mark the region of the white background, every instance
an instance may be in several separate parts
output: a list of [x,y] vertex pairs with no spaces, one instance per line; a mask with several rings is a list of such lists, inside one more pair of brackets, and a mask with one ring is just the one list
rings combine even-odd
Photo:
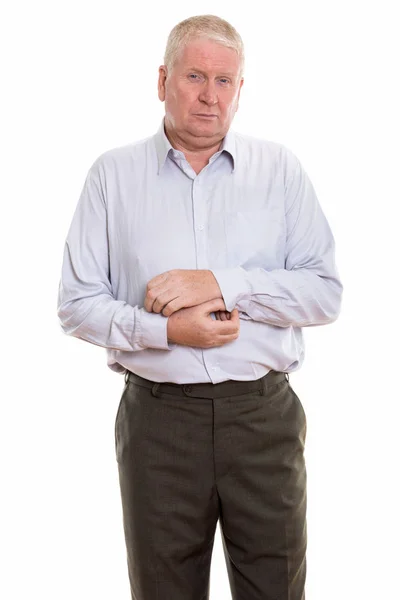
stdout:
[[[2,74],[1,146],[2,370],[0,435],[1,453],[1,597],[7,600],[28,598],[44,600],[130,599],[114,443],[114,421],[124,379],[107,368],[104,349],[64,335],[58,324],[56,305],[64,241],[87,171],[97,156],[106,150],[154,134],[165,110],[157,97],[157,77],[169,31],[179,21],[191,15],[213,13],[229,20],[242,34],[246,51],[245,81],[233,129],[286,144],[300,159],[313,183],[336,240],[338,268],[345,287],[341,317],[333,325],[305,329],[306,357],[303,367],[290,379],[307,413],[308,519],[307,600],[345,600],[394,598],[398,592],[399,529],[398,372],[399,355],[398,248],[399,158],[398,29],[394,2],[318,1],[242,2],[220,1],[147,3],[124,0],[14,2],[1,16]],[[211,569],[211,600],[231,599],[218,527]]]

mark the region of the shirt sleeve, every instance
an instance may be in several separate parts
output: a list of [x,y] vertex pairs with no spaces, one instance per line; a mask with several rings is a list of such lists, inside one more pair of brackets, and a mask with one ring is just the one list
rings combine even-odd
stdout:
[[67,334],[105,348],[127,351],[138,351],[148,348],[170,350],[167,337],[167,318],[157,313],[148,313],[144,307],[132,306],[121,300],[116,300],[113,296],[109,270],[109,250],[107,228],[107,207],[95,161],[88,173],[65,241],[61,275],[58,288],[57,313],[62,330]]
[[295,326],[300,327],[326,324],[335,321],[340,311],[343,287],[339,277],[335,261],[335,242],[330,227],[318,201],[314,188],[306,172],[295,155],[288,150],[290,171],[285,179],[285,204],[286,226],[285,268],[271,270],[256,268],[247,270],[240,266],[228,269],[216,269],[212,271],[219,285],[228,311],[232,311],[235,307],[253,320],[281,327]]

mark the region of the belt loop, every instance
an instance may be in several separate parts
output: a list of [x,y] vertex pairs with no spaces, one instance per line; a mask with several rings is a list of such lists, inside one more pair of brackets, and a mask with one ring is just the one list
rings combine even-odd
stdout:
[[289,381],[289,373],[285,372],[285,377],[287,381],[288,383]]
[[152,386],[151,391],[152,395],[156,397],[160,397],[158,395],[158,389],[160,385],[160,383],[156,383]]
[[127,369],[126,369],[124,378],[125,382],[125,384],[127,383],[129,379],[129,375],[130,371]]

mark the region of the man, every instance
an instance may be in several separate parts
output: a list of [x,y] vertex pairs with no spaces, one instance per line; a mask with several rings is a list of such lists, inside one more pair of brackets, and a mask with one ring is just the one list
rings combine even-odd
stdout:
[[168,39],[164,64],[159,68],[158,95],[165,104],[165,117],[154,137],[103,153],[90,168],[66,241],[57,309],[63,332],[106,348],[110,369],[125,374],[125,384],[115,420],[115,437],[131,593],[134,600],[201,600],[209,597],[209,572],[216,523],[220,520],[223,544],[233,600],[304,600],[306,571],[306,471],[304,457],[306,414],[289,381],[289,373],[300,368],[304,357],[302,327],[333,323],[340,311],[342,288],[335,265],[333,236],[308,177],[295,155],[283,145],[235,133],[229,128],[238,106],[243,79],[243,44],[237,31],[226,21],[210,15],[186,19],[173,29]]

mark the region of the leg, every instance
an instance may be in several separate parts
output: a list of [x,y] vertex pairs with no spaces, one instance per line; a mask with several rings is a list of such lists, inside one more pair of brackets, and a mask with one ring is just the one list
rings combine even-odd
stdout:
[[208,600],[211,557],[218,514],[218,500],[214,483],[212,431],[212,401],[160,393],[158,397],[153,396],[150,389],[128,382],[124,389],[116,419],[116,456],[118,464],[129,575],[132,600]]
[[[225,434],[221,436],[221,453],[225,451],[224,469],[216,480],[221,503],[220,516],[222,540],[233,600],[305,600],[306,556],[307,535],[306,518],[306,467],[303,453],[306,435],[306,417],[300,401],[287,380],[269,387],[266,383],[263,396],[254,394],[236,399],[232,397],[220,407],[219,415],[221,432],[224,423]],[[226,457],[228,452],[231,456],[230,461]],[[229,439],[227,446],[227,431]]]

